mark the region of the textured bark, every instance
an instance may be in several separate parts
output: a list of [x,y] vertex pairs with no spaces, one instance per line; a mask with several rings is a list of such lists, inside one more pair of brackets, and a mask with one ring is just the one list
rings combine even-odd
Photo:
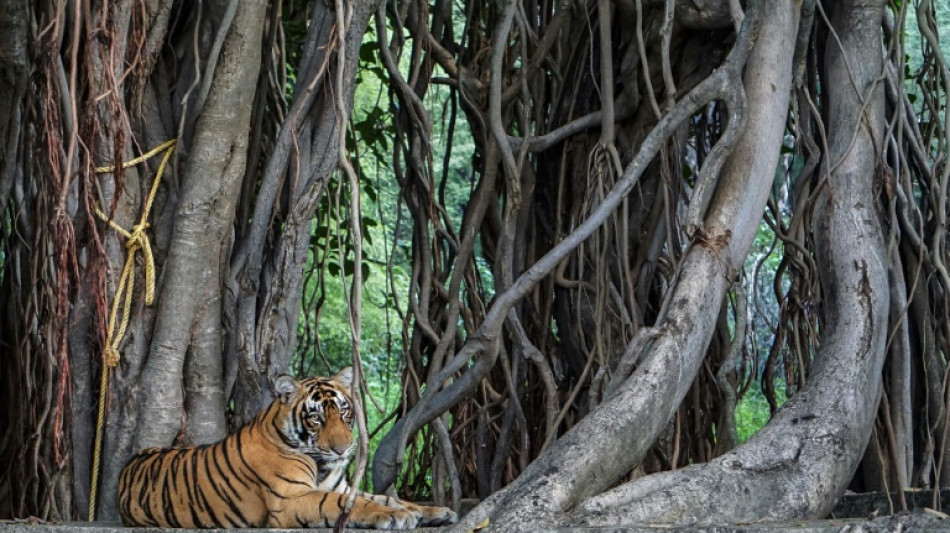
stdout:
[[[131,30],[131,5],[115,4],[113,13],[95,10],[90,25],[111,26],[117,51],[101,40],[92,45],[90,81],[93,94],[109,95],[92,108],[96,118],[86,117],[88,125],[95,133],[94,166],[113,165],[119,153],[123,161],[133,158],[132,135],[127,123],[114,113],[114,108],[125,108],[128,104],[124,91],[113,91],[114,81],[128,74],[124,59]],[[103,292],[108,295],[108,302],[113,303],[127,253],[124,236],[102,225],[101,236],[105,258],[97,254],[97,243],[89,242],[83,252],[98,268],[90,268],[91,275],[84,282],[94,289],[87,294],[77,293],[79,304],[71,317],[79,335],[104,337],[93,320],[104,323],[107,319],[101,314],[108,311],[93,308],[106,302],[95,298]],[[104,511],[102,517],[117,518],[118,514],[110,515],[108,509],[112,508],[118,471],[132,452],[126,447],[115,446],[130,442],[128,430],[134,426],[137,417],[135,409],[129,409],[129,402],[134,401],[134,394],[125,385],[135,379],[120,370],[113,373],[117,387],[111,391],[114,395],[106,399],[108,415],[105,425],[97,500]],[[148,172],[132,166],[121,173],[94,174],[95,187],[102,192],[99,203],[119,227],[130,229],[138,222],[147,191],[142,190],[151,184],[151,177],[142,178]],[[97,379],[102,371],[103,351],[101,345],[92,347],[91,353],[77,346],[80,364],[86,366],[78,378],[93,378],[90,387],[80,384],[79,391],[93,394],[76,399],[83,406],[78,412],[84,416],[75,423],[83,437],[95,431],[97,420],[87,418],[86,407],[97,409],[100,387]],[[130,321],[130,342],[121,349],[120,364],[134,374],[146,356],[144,340],[154,314],[139,301],[133,305],[133,312],[142,316],[143,321]],[[81,473],[92,468],[93,439],[79,445],[88,455],[79,457]],[[89,498],[91,479],[78,479],[85,487],[81,501]],[[87,215],[85,209],[76,214],[76,224],[81,226]],[[134,273],[140,288],[144,280],[140,273]],[[88,518],[87,505],[80,510],[82,518]],[[115,431],[116,427],[126,428],[126,433],[120,434]],[[78,167],[82,160],[78,154],[74,166]],[[121,405],[122,409],[109,409],[110,405]],[[87,296],[94,301],[82,305]]]
[[[223,337],[221,329],[222,317],[222,299],[219,285],[211,284],[201,301],[183,371],[185,420],[184,426],[186,442],[198,444],[211,443],[222,439],[228,434],[223,406],[227,405],[224,380]],[[225,266],[220,260],[217,265],[220,270]]]
[[[748,124],[723,168],[720,186],[707,216],[702,238],[696,241],[683,260],[678,282],[658,322],[659,337],[654,340],[640,366],[612,397],[587,416],[537,460],[513,483],[475,508],[456,528],[462,532],[487,517],[499,528],[527,530],[535,524],[563,520],[563,513],[613,484],[642,458],[675,412],[699,369],[714,330],[727,287],[735,275],[754,236],[754,222],[764,209],[784,130],[785,110],[791,81],[790,70],[774,66],[791,64],[791,52],[785,45],[797,29],[797,14],[792,2],[763,2],[758,18],[757,43],[751,51],[744,82],[747,99]],[[537,503],[543,493],[543,503]]]
[[179,431],[183,405],[181,386],[185,356],[195,327],[195,319],[207,290],[221,285],[223,277],[219,262],[208,260],[225,255],[246,153],[250,106],[259,69],[265,1],[241,2],[228,34],[209,94],[197,123],[195,135],[182,179],[182,187],[163,282],[177,290],[163,292],[158,302],[158,310],[148,361],[144,366],[141,381],[140,422],[133,445],[137,449],[171,442]]
[[[731,27],[734,23],[730,10],[730,0],[682,0],[674,2],[677,22],[685,27],[695,29],[719,29]],[[661,4],[663,3],[653,0],[644,3],[652,3]],[[628,6],[627,10],[632,11],[632,6]]]
[[[220,258],[227,255],[230,244],[230,228],[243,173],[249,126],[250,105],[260,65],[260,45],[266,4],[262,1],[240,2],[232,25],[228,31],[207,99],[196,122],[194,135],[183,171],[162,280],[163,286],[175,289],[157,294],[153,330],[132,331],[133,353],[148,354],[139,365],[131,361],[126,380],[118,379],[129,395],[121,413],[110,415],[109,434],[115,436],[107,442],[100,493],[102,519],[115,519],[115,488],[120,470],[132,453],[145,447],[170,445],[181,431],[185,408],[183,389],[185,361],[194,333],[207,334],[198,319],[208,293],[223,284]],[[225,430],[223,414],[219,407],[211,428],[195,432],[203,439],[224,435]],[[209,381],[200,388],[223,389],[223,372],[204,376]],[[220,361],[193,361],[193,368],[220,369]],[[201,349],[201,342],[194,354],[219,358],[220,354]]]
[[[822,343],[812,367],[808,384],[785,404],[765,428],[736,450],[711,462],[641,479],[584,502],[573,518],[587,524],[611,524],[641,522],[710,522],[823,517],[846,488],[866,446],[876,411],[887,331],[889,302],[886,255],[873,191],[874,179],[880,163],[884,119],[883,92],[878,81],[882,66],[881,50],[875,33],[881,21],[883,2],[841,2],[834,12],[834,25],[843,47],[829,47],[826,58],[826,77],[829,94],[831,175],[819,198],[815,234],[819,247],[818,264],[827,307],[824,316]],[[845,57],[852,70],[850,76],[845,66]]]
[[[36,190],[52,181],[41,177],[39,186],[33,184],[30,173],[44,164],[33,162],[31,141],[37,133],[26,130],[31,111],[27,95],[33,58],[30,54],[30,2],[15,0],[0,5],[0,355],[6,366],[0,373],[0,516],[34,513],[60,519],[68,517],[72,500],[69,493],[71,461],[68,455],[70,433],[68,425],[69,400],[63,388],[68,381],[69,369],[66,360],[62,325],[43,323],[35,318],[39,315],[49,316],[54,303],[50,291],[37,291],[38,281],[48,279],[51,261],[44,252],[52,249],[50,232],[43,219],[53,201]],[[17,210],[20,233],[8,222],[8,208],[27,199],[37,199],[37,205]],[[31,300],[32,318],[21,312],[24,300]],[[39,257],[45,262],[40,268],[32,268],[32,261]],[[23,353],[22,357],[11,357],[11,353]]]
[[[87,518],[103,347],[117,285],[128,253],[125,238],[88,211],[100,206],[118,226],[130,230],[139,222],[159,158],[115,173],[94,172],[95,167],[126,161],[174,137],[179,140],[148,218],[147,234],[156,261],[156,305],[144,305],[142,257],[136,259],[128,329],[119,346],[119,365],[110,372],[103,405],[106,414],[97,518],[115,520],[115,480],[130,455],[143,447],[210,442],[226,435],[229,400],[233,401],[241,424],[269,400],[269,377],[286,372],[296,339],[303,267],[307,257],[312,217],[322,195],[324,181],[339,161],[339,127],[347,122],[331,100],[340,88],[351,101],[362,35],[379,2],[359,2],[347,31],[346,77],[339,88],[325,68],[335,51],[337,17],[332,5],[289,6],[278,2],[223,0],[196,3],[158,0],[147,2],[3,2],[0,12],[0,178],[0,297],[0,348],[17,347],[5,363],[0,391],[0,462],[15,466],[0,475],[0,517]],[[271,178],[261,183],[258,167],[246,168],[246,154],[271,153],[261,121],[282,126],[280,120],[262,116],[263,109],[280,111],[286,86],[273,74],[283,68],[285,42],[276,44],[282,6],[297,13],[318,13],[312,38],[301,51],[298,75],[323,78],[323,83],[299,83],[294,95],[309,101],[303,114],[287,124]],[[256,255],[255,293],[236,303],[223,288],[236,279],[231,270],[234,246]],[[246,378],[264,389],[246,387],[231,397],[238,356],[244,361],[259,358],[266,363],[247,369]],[[235,305],[239,303],[250,325],[246,342],[236,349]],[[251,213],[235,223],[240,194],[246,209],[257,199],[253,235],[244,232]],[[70,225],[69,238],[51,220]],[[38,99],[27,90],[31,82],[40,87]],[[258,146],[248,147],[252,127]],[[63,201],[68,221],[59,218]],[[31,68],[30,57],[44,59]],[[70,452],[69,434],[77,436]]]
[[[735,107],[741,107],[740,88],[729,83],[729,73],[742,66],[747,51],[744,46],[738,46],[727,68],[706,80],[683,98],[644,140],[637,155],[605,198],[582,224],[529,268],[505,291],[497,296],[479,329],[468,338],[464,346],[429,382],[436,384],[444,383],[452,375],[468,365],[471,358],[475,361],[462,374],[443,389],[433,387],[426,390],[415,407],[404,418],[397,421],[378,446],[373,462],[373,480],[376,487],[389,487],[395,480],[408,435],[442,414],[474,390],[495,364],[499,348],[496,343],[502,327],[512,308],[565,258],[606,221],[609,216],[619,207],[623,199],[634,187],[661,146],[682,121],[717,97],[730,100]],[[743,117],[740,109],[730,109],[730,121],[736,121],[735,128],[740,128]],[[697,255],[716,255],[717,250],[704,246],[697,247]],[[716,164],[711,155],[708,166],[718,169],[722,159]],[[706,265],[709,257],[695,259],[702,265]],[[750,240],[753,233],[746,229]],[[673,297],[673,308],[678,304]],[[684,342],[679,338],[674,344]]]
[[28,43],[29,19],[26,0],[12,0],[0,6],[0,75],[0,140],[3,157],[0,161],[0,213],[4,212],[12,190],[15,172],[21,168],[19,156],[22,144],[20,124],[23,116],[24,104],[23,96],[27,88],[29,69]]
[[[335,78],[326,67],[327,55],[335,51],[324,43],[332,42],[337,30],[333,3],[315,3],[309,26],[306,47],[312,52],[299,72],[302,89],[295,92],[288,120],[282,125],[277,146],[267,164],[262,192],[257,201],[250,230],[232,260],[225,299],[231,325],[227,341],[228,387],[233,386],[236,425],[246,423],[273,400],[273,383],[277,376],[286,372],[296,345],[304,266],[307,261],[312,219],[330,173],[337,168],[339,157],[339,128],[342,122],[332,97],[336,91],[342,89],[348,113],[352,105],[360,45],[371,14],[379,7],[379,0],[361,0],[353,4],[353,15],[345,34],[345,76],[342,88],[335,86]],[[291,188],[288,212],[280,214],[284,221],[275,242],[269,243],[275,196],[289,166],[292,179],[282,185]]]

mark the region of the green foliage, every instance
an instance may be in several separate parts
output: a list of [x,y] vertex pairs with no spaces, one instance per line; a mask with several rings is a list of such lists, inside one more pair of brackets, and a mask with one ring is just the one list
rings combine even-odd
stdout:
[[[398,406],[401,398],[402,346],[402,319],[406,311],[405,298],[409,287],[408,265],[411,234],[406,228],[396,235],[396,217],[401,207],[398,184],[393,180],[390,165],[395,134],[393,113],[388,103],[388,75],[379,62],[376,38],[370,29],[360,49],[360,66],[346,146],[360,180],[363,265],[361,360],[369,396],[363,399],[370,438],[370,459],[379,442],[394,422],[391,414]],[[352,235],[350,229],[349,188],[341,184],[339,174],[329,179],[314,220],[303,288],[303,304],[298,325],[298,346],[292,362],[292,371],[298,375],[330,375],[351,362],[352,348],[346,295],[351,287],[354,267]],[[288,66],[288,99],[293,93],[294,71]],[[362,482],[369,489],[368,477]]]
[[[359,69],[350,126],[346,136],[347,147],[359,176],[362,207],[364,297],[361,348],[362,363],[370,388],[384,391],[382,405],[385,410],[396,406],[388,391],[399,387],[394,382],[401,370],[402,344],[402,318],[407,311],[405,301],[409,292],[409,257],[411,249],[411,235],[408,222],[397,228],[396,219],[401,210],[407,219],[391,167],[393,144],[396,138],[388,72],[382,67],[375,32],[371,27],[365,36],[359,52]],[[300,318],[298,350],[294,363],[296,373],[330,372],[347,363],[350,356],[349,326],[345,295],[350,283],[354,266],[352,256],[353,244],[348,225],[349,190],[334,176],[329,182],[320,204],[312,235],[307,277],[304,288],[304,309]],[[447,106],[451,100],[450,87],[440,86],[429,91],[426,105],[433,120],[432,142],[434,175],[442,178],[435,182],[444,196],[451,224],[459,225],[472,188],[474,143],[466,122],[462,120],[450,128]],[[304,29],[295,27],[296,35],[302,39]]]
[[[904,28],[905,57],[907,62],[905,69],[905,79],[909,80],[914,77],[911,73],[919,69],[923,62],[923,43],[917,19],[917,3],[909,2],[907,6],[907,13]],[[933,5],[936,16],[937,35],[944,38],[940,43],[941,51],[946,58],[950,60],[950,39],[946,39],[950,34],[950,2],[935,1]],[[895,14],[899,13],[901,2],[895,2]]]
[[[735,411],[737,432],[740,443],[745,441],[768,423],[770,415],[768,402],[757,384],[747,392],[738,403]],[[785,404],[786,398],[786,388],[784,382],[778,382],[776,386],[776,394],[779,405]]]
[[[398,141],[388,72],[382,67],[375,31],[369,29],[360,48],[356,90],[345,144],[359,178],[362,208],[363,252],[363,290],[361,360],[370,397],[364,399],[370,437],[370,457],[392,424],[391,412],[400,406],[404,342],[403,319],[407,312],[412,234],[408,216],[392,166]],[[298,347],[293,363],[294,373],[326,375],[349,363],[352,353],[346,296],[353,280],[353,244],[349,226],[349,190],[336,175],[329,180],[314,222],[303,292],[303,305],[298,327]],[[474,175],[472,160],[475,146],[466,120],[449,121],[455,111],[449,86],[430,87],[424,102],[432,120],[430,173],[447,212],[447,223],[458,229],[472,190]],[[490,282],[490,268],[479,264],[479,274]],[[288,68],[288,79],[292,81],[294,72]],[[368,489],[368,477],[363,482]]]

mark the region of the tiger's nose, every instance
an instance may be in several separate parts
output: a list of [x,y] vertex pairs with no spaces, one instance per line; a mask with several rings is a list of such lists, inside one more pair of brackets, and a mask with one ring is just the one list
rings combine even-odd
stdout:
[[335,452],[339,455],[344,455],[347,450],[349,446],[347,445],[343,445],[345,446],[333,446],[332,449]]

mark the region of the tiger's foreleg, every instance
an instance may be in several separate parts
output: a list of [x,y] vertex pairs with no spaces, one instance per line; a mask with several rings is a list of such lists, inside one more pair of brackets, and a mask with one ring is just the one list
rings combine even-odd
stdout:
[[418,525],[422,527],[433,526],[441,526],[457,522],[458,518],[455,512],[448,508],[436,506],[425,506],[384,495],[367,493],[367,492],[360,491],[358,495],[365,498],[388,507],[400,509],[404,509],[418,513],[420,517]]
[[[268,499],[269,527],[289,528],[296,527],[332,527],[339,518],[347,496],[342,493],[314,491],[295,496],[281,498],[273,497]],[[347,521],[347,526],[357,528],[396,529],[414,529],[419,521],[419,512],[406,509],[389,507],[358,495]]]

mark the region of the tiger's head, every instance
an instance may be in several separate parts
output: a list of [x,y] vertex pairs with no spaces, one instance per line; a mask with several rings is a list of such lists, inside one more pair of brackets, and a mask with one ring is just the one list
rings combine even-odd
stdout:
[[274,384],[280,406],[277,425],[286,445],[313,458],[321,469],[332,469],[346,466],[354,449],[352,401],[349,392],[353,376],[352,367],[346,367],[331,378],[319,377],[308,377],[299,381],[290,376],[280,376]]

